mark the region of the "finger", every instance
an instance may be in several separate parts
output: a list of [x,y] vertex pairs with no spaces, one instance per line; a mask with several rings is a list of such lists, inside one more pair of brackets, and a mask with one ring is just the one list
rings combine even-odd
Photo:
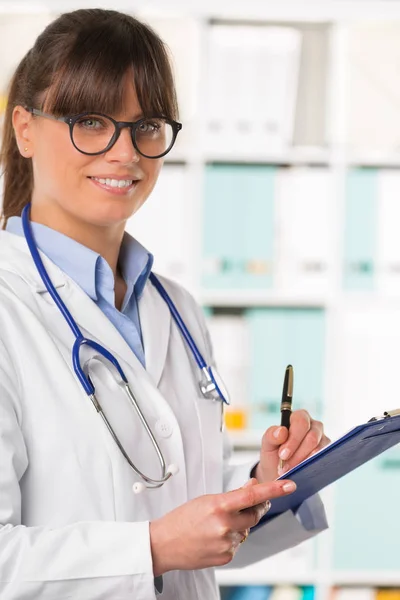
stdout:
[[[308,442],[307,438],[314,435],[313,428],[306,437],[303,443],[298,452],[296,452],[290,460],[285,463],[282,469],[278,469],[278,474],[281,476],[301,462],[312,456],[318,452],[326,446],[331,441],[324,435],[320,436],[320,431],[315,436],[315,438]],[[315,444],[319,438],[319,443]]]
[[311,427],[312,420],[308,412],[304,410],[293,411],[291,417],[289,434],[287,442],[279,449],[279,458],[286,461],[297,451]]
[[321,441],[323,434],[323,428],[322,423],[317,422],[313,421],[310,429],[306,434],[304,438],[297,449],[290,458],[290,459],[285,466],[291,465],[294,466],[305,459],[317,448]]
[[315,450],[311,452],[310,456],[312,456],[316,454],[321,450],[331,443],[331,440],[325,435],[324,434],[320,443]]
[[231,538],[232,542],[232,546],[231,550],[233,556],[243,540],[247,538],[246,532],[244,531],[236,531],[234,533],[233,531]]
[[287,441],[289,433],[286,427],[277,426],[273,426],[268,429],[264,434],[262,439],[261,450],[261,455],[269,454],[277,451],[278,448]]
[[281,480],[272,482],[261,483],[231,491],[221,495],[220,507],[227,512],[237,512],[244,509],[258,505],[271,499],[290,494],[296,489],[296,484],[289,480]]
[[264,503],[258,505],[254,507],[248,508],[241,511],[235,516],[232,528],[236,530],[246,529],[250,529],[259,523],[259,522],[271,508],[271,503],[269,500]]

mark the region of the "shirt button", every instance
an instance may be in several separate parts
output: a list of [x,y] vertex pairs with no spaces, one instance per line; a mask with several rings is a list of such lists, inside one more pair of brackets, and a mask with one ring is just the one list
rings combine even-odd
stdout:
[[173,431],[173,427],[171,425],[167,420],[163,419],[159,419],[156,423],[155,427],[156,431],[161,437],[166,438],[170,437],[171,436]]

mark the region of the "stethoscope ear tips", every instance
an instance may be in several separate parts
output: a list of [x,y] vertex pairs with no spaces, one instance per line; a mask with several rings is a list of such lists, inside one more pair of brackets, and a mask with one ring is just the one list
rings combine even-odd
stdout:
[[135,482],[132,487],[134,495],[135,494],[139,494],[143,492],[146,488],[145,484],[141,482]]
[[[135,494],[139,494],[143,492],[147,487],[143,482],[135,482],[132,487],[134,495]],[[167,467],[166,476],[169,475],[171,477],[175,475],[179,472],[179,467],[175,464],[173,463]],[[156,487],[158,486],[150,486],[149,489],[153,489],[151,488]],[[167,479],[167,477],[166,477],[164,483]]]
[[170,473],[171,477],[172,476],[176,475],[179,471],[179,467],[175,464],[170,464],[167,470],[167,473]]

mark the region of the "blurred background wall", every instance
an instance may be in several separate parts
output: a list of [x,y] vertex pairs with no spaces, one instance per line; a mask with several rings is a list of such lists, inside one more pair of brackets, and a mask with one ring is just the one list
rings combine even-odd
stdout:
[[[304,407],[323,421],[332,439],[356,423],[400,405],[397,387],[400,329],[400,1],[271,1],[157,2],[112,0],[95,3],[61,2],[0,2],[0,107],[4,110],[9,76],[44,26],[61,12],[90,5],[123,10],[145,20],[159,32],[169,47],[176,77],[183,129],[175,149],[171,152],[151,198],[126,228],[155,254],[155,270],[183,283],[203,306],[208,319],[220,372],[230,389],[232,404],[225,417],[239,461],[258,449],[263,429],[279,421],[279,405],[285,366],[290,362],[295,370],[294,407]],[[332,528],[318,539],[244,570],[219,572],[223,598],[233,600],[363,600],[400,598],[400,524],[397,515],[400,499],[400,452],[397,447],[323,492]]]

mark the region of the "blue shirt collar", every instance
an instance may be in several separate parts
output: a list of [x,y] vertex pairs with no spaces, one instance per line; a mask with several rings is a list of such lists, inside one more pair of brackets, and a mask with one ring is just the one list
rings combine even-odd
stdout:
[[[77,283],[93,300],[97,301],[99,294],[108,299],[114,288],[114,278],[111,268],[101,255],[63,234],[39,223],[31,222],[32,230],[39,249],[63,271]],[[128,287],[123,309],[127,304],[134,290],[137,298],[141,296],[151,271],[153,263],[153,256],[136,240],[125,231],[119,257],[119,263],[122,275]],[[21,217],[15,216],[8,219],[6,230],[17,235],[24,236]]]

